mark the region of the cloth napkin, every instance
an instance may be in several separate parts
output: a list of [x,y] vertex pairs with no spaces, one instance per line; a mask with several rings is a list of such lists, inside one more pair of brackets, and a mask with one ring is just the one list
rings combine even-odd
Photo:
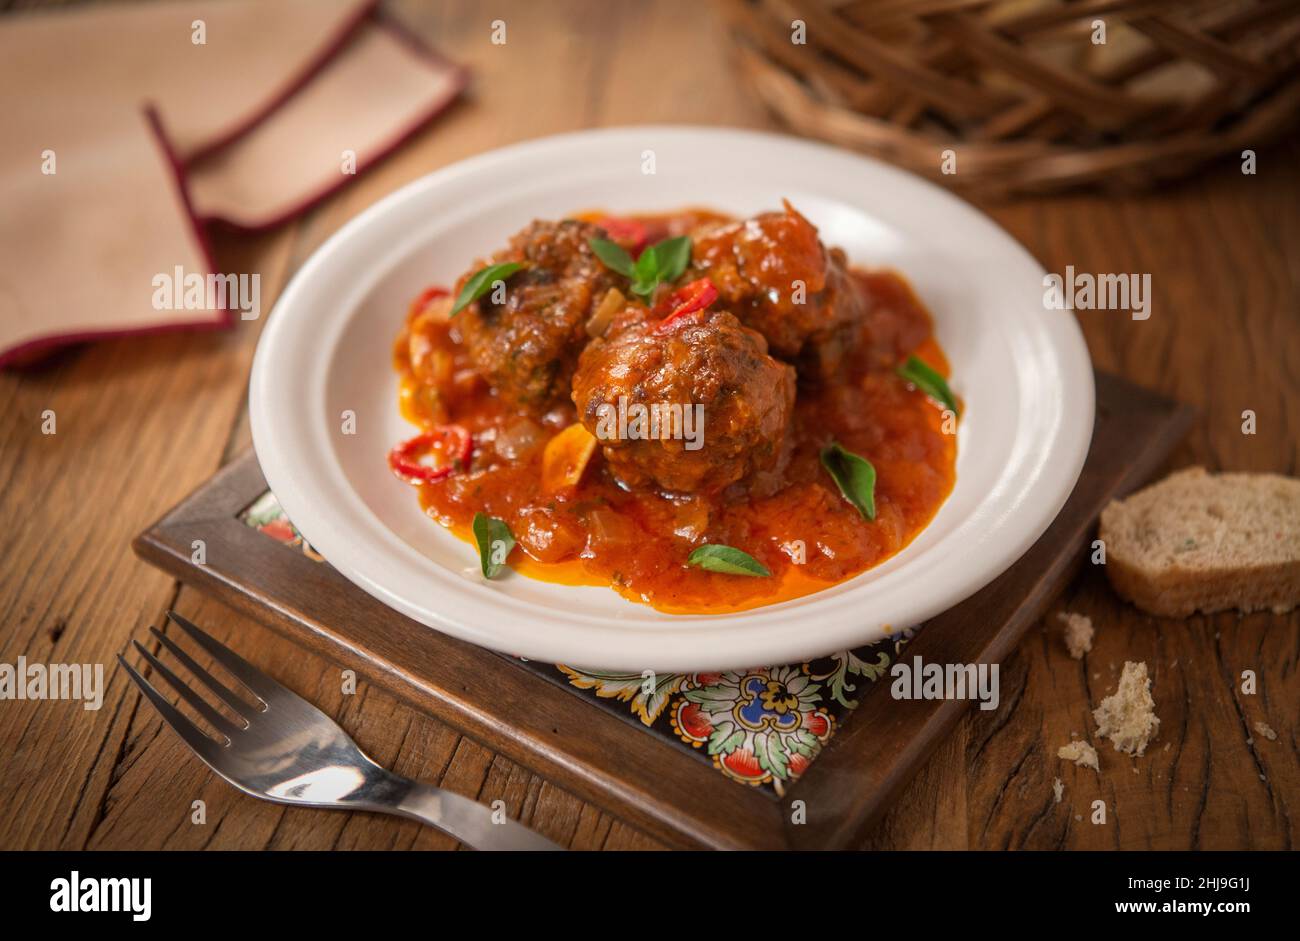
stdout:
[[[0,94],[5,128],[0,141],[0,366],[27,362],[62,344],[109,335],[225,325],[250,314],[248,291],[215,267],[206,236],[213,223],[253,231],[281,224],[353,179],[454,102],[466,83],[466,73],[417,40],[372,0],[187,0],[180,2],[93,6],[73,13],[37,13],[0,18]],[[184,290],[197,281],[207,287],[223,280],[227,293]]]

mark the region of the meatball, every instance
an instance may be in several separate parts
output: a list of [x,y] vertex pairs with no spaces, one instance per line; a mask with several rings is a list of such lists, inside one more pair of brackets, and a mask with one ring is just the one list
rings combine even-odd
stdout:
[[592,341],[582,355],[574,377],[573,398],[583,425],[601,442],[608,467],[623,486],[633,489],[655,488],[676,492],[715,492],[773,467],[788,457],[788,431],[795,395],[795,370],[771,357],[763,335],[741,324],[731,313],[709,310],[698,312],[664,326],[641,309],[632,308],[617,317],[604,337]]
[[464,308],[452,322],[475,368],[506,402],[529,414],[542,415],[568,398],[572,374],[587,337],[584,324],[617,278],[593,254],[588,243],[592,237],[606,237],[603,229],[589,223],[568,220],[559,222],[536,221],[512,238],[509,247],[493,256],[490,263],[521,262],[527,266],[509,279],[503,304],[495,304],[490,293]]
[[787,359],[803,358],[820,375],[834,370],[850,327],[862,319],[865,307],[861,291],[849,271],[843,251],[824,247],[814,226],[786,202],[784,211],[767,213],[739,222],[705,225],[693,234],[693,267],[698,274],[707,275],[720,292],[720,305],[736,312],[740,320],[765,336],[774,355]]

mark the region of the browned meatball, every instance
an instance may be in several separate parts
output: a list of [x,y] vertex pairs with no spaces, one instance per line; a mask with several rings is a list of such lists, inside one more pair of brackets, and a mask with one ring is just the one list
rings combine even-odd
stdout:
[[[604,337],[593,341],[584,351],[574,378],[573,399],[583,425],[601,441],[608,466],[622,485],[636,489],[653,487],[672,492],[714,492],[774,466],[787,455],[787,435],[795,394],[795,371],[767,354],[767,343],[759,333],[742,325],[731,313],[703,310],[664,328],[642,310],[631,309],[618,317]],[[643,420],[639,437],[634,426],[637,407],[659,409],[658,437],[651,437],[654,426]],[[620,415],[626,415],[626,428],[621,427]],[[681,436],[673,437],[674,421]]]
[[605,235],[602,229],[590,223],[568,220],[558,222],[536,221],[512,238],[509,247],[493,256],[490,263],[521,262],[527,266],[508,280],[504,304],[493,304],[491,292],[462,310],[452,322],[474,365],[504,401],[538,416],[567,400],[572,374],[587,338],[584,325],[608,289],[614,286],[617,278],[593,255],[587,240]]
[[[705,225],[693,233],[692,265],[697,274],[707,275],[720,292],[719,306],[735,311],[742,322],[764,334],[774,354],[787,359],[804,358],[820,374],[834,369],[847,326],[862,320],[864,304],[860,289],[849,273],[846,258],[840,249],[825,249],[814,226],[786,202],[785,211],[767,213],[739,222]],[[802,297],[796,292],[801,283]]]

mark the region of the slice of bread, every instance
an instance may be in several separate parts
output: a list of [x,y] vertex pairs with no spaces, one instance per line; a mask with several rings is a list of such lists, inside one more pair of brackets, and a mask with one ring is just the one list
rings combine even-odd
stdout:
[[1245,612],[1267,608],[1281,614],[1300,603],[1300,480],[1279,475],[1239,473],[1211,474],[1195,466],[1175,473],[1123,500],[1113,502],[1102,512],[1099,536],[1106,548],[1106,572],[1115,591],[1148,613],[1172,618],[1237,608]]

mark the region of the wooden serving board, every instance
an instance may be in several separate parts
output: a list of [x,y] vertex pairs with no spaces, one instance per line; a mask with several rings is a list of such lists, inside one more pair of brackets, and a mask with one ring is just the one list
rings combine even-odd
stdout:
[[[136,539],[133,548],[145,559],[420,707],[481,742],[674,846],[718,848],[840,848],[854,845],[969,706],[969,701],[892,699],[886,667],[900,657],[940,663],[999,663],[1052,602],[1085,558],[1099,512],[1110,500],[1133,490],[1157,470],[1192,422],[1192,410],[1106,373],[1097,374],[1097,416],[1089,458],[1074,492],[1052,526],[1022,558],[984,590],[905,636],[808,664],[656,678],[655,697],[636,696],[641,679],[522,661],[448,637],[385,607],[357,588],[306,547],[290,548],[296,534],[278,512],[253,453],[235,461]],[[749,751],[713,748],[708,704],[729,688],[758,729],[780,718],[763,693],[793,679],[805,693],[795,712],[808,734],[795,742],[775,766],[760,767]],[[193,563],[194,540],[204,540],[205,564]]]

